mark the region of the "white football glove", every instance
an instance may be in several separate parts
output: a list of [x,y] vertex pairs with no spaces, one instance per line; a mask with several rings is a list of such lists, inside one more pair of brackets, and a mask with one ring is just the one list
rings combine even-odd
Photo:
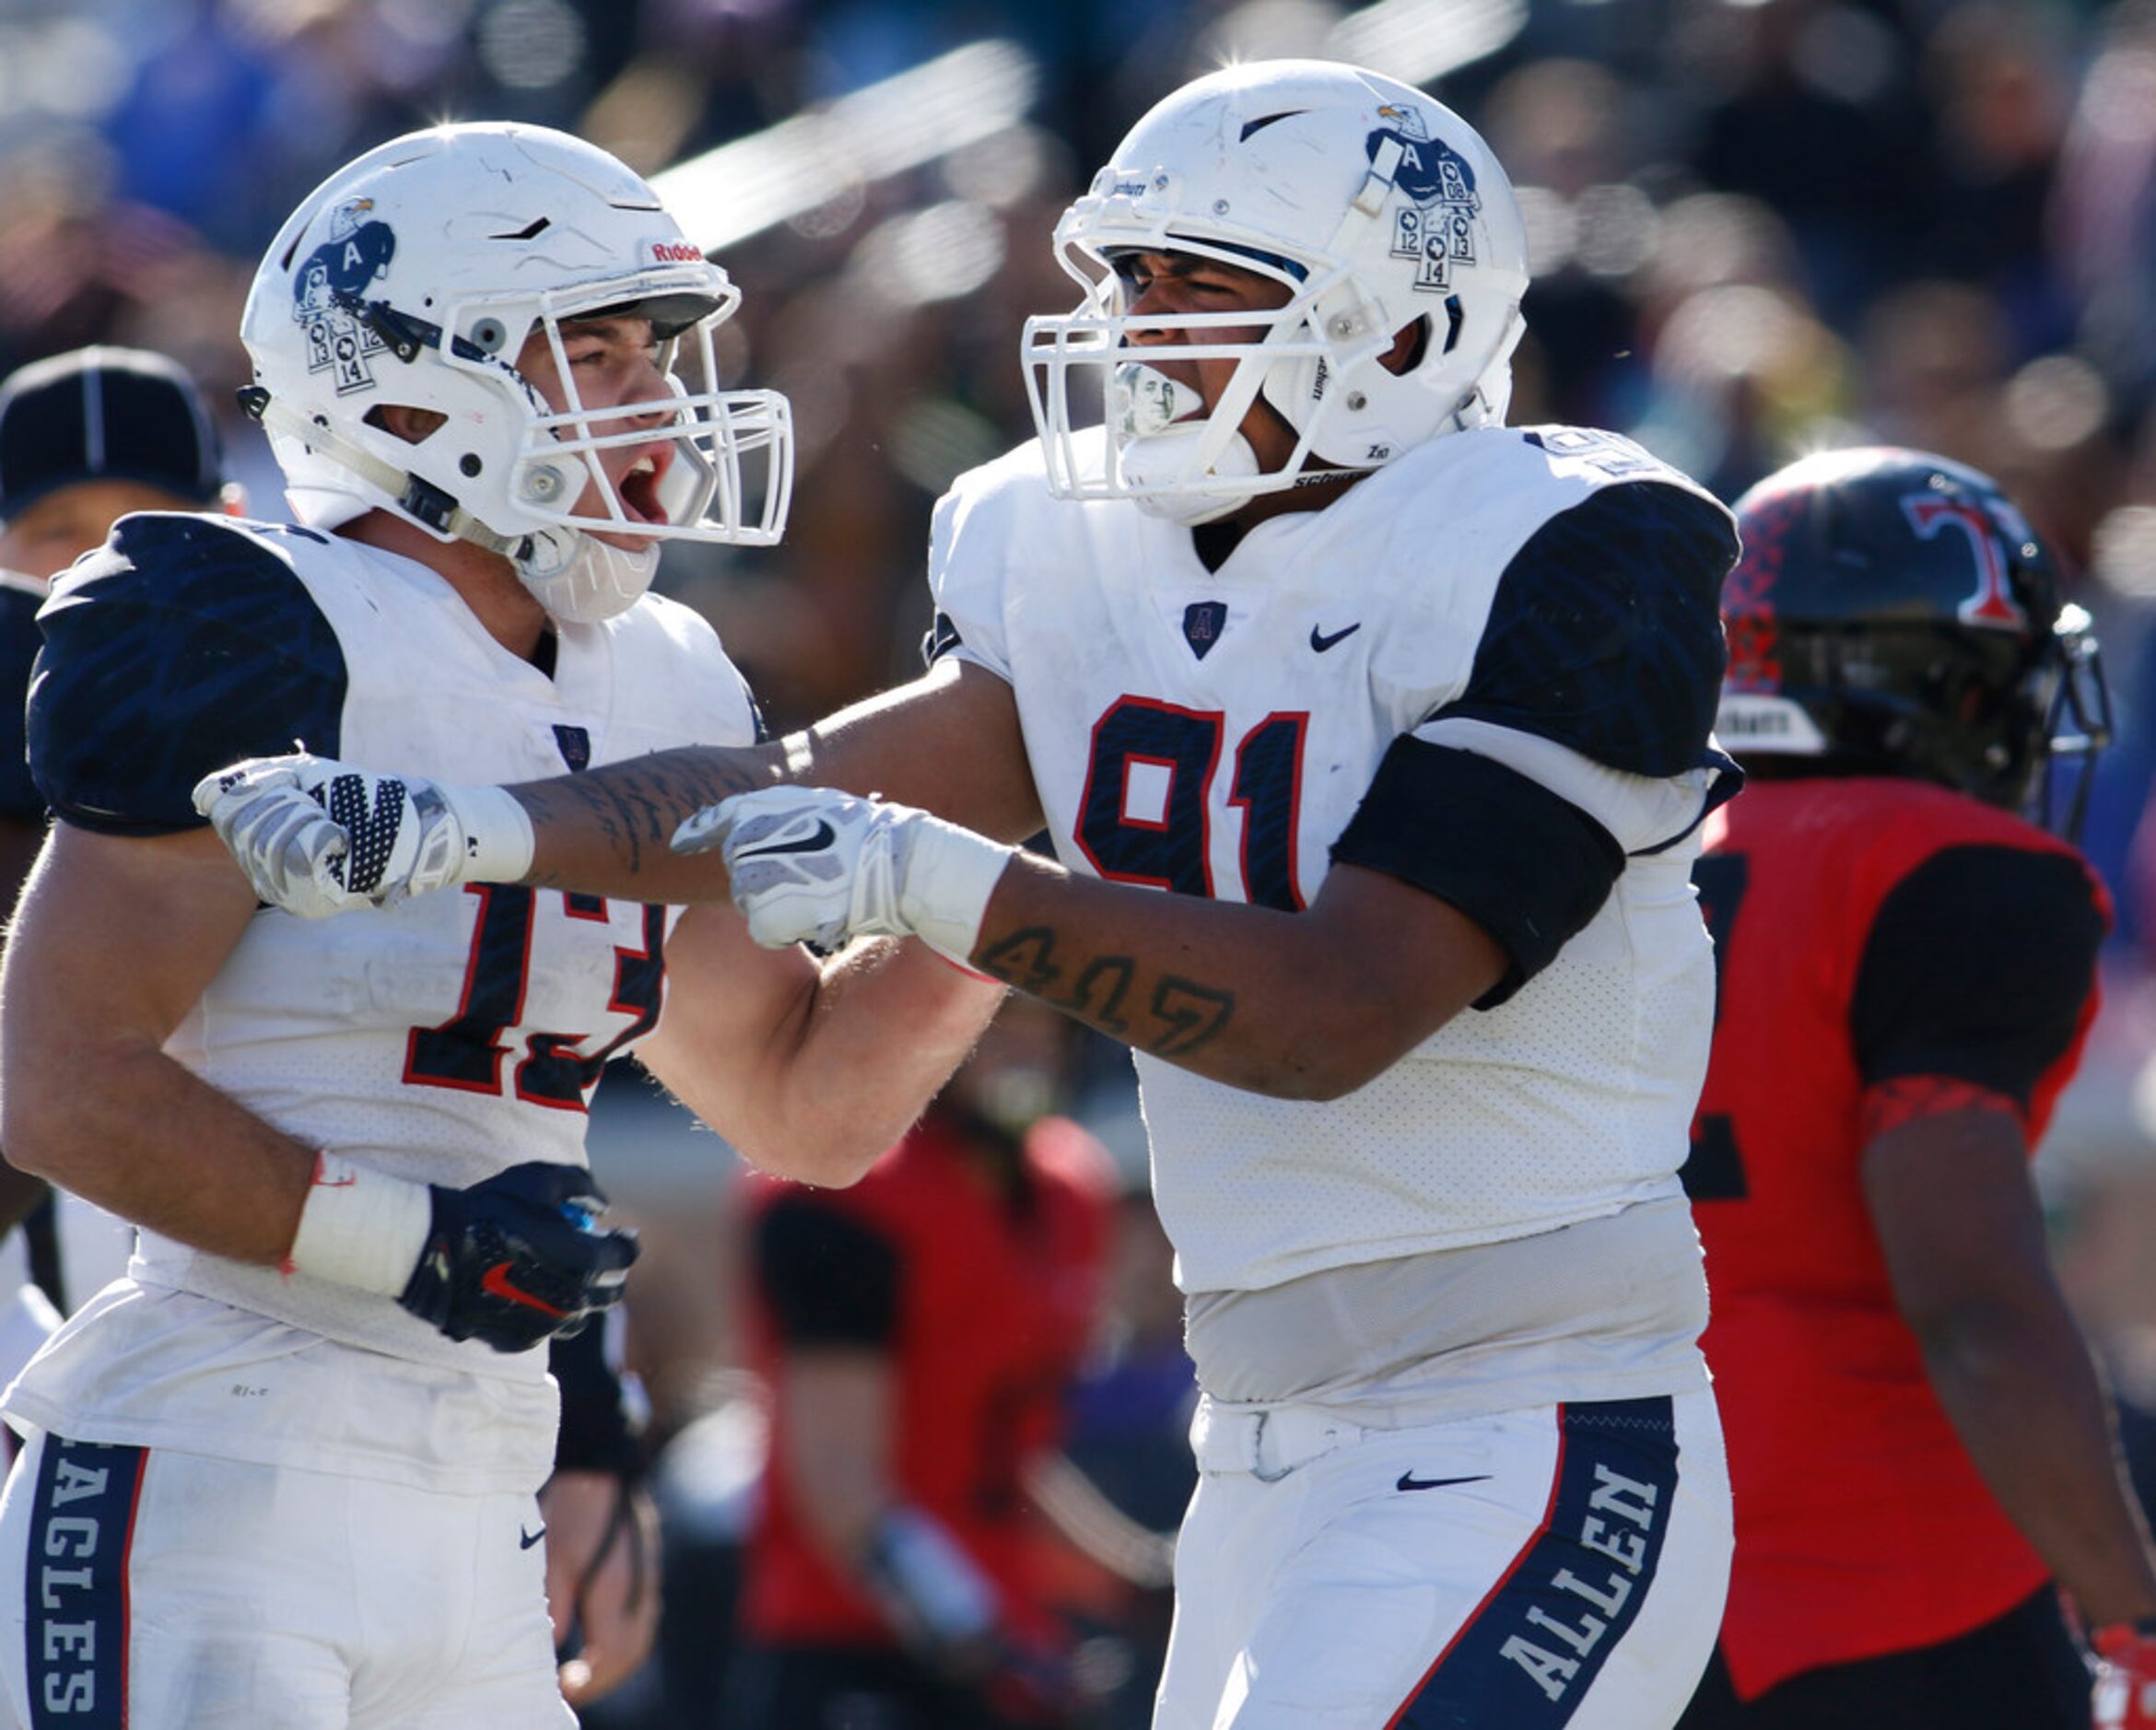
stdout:
[[501,788],[450,788],[416,777],[381,776],[340,762],[303,754],[246,760],[205,777],[193,789],[193,801],[233,855],[262,900],[301,918],[317,918],[357,908],[382,906],[464,881],[515,883],[530,869],[533,842],[529,816]]
[[671,845],[680,854],[721,850],[730,873],[732,898],[757,942],[773,949],[805,941],[834,950],[850,937],[873,934],[915,935],[949,958],[965,964],[976,944],[988,901],[1014,851],[916,809],[817,788],[789,786],[739,794],[698,812],[679,824]]

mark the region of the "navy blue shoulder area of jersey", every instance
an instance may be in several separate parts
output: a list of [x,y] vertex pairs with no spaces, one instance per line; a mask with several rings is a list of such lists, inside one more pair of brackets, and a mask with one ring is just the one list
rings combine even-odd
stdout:
[[1510,561],[1499,581],[1466,690],[1433,718],[1464,716],[1553,740],[1608,767],[1658,778],[1705,764],[1726,656],[1718,609],[1721,584],[1740,548],[1728,514],[1698,495],[1664,482],[1611,485],[1541,525]]
[[44,641],[31,686],[28,720],[29,758],[39,789],[53,810],[82,827],[113,833],[160,834],[199,825],[189,795],[200,777],[238,758],[289,752],[298,741],[320,755],[336,755],[347,680],[343,652],[332,627],[291,568],[254,541],[207,518],[150,514],[126,519],[42,619]]
[[25,707],[32,669],[41,639],[35,616],[44,599],[41,591],[0,582],[0,816],[31,822],[41,819],[45,805],[30,775],[27,760]]

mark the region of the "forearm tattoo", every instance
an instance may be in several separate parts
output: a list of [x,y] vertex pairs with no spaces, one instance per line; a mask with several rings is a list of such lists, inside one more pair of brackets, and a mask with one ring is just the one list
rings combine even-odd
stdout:
[[[721,747],[684,747],[659,752],[570,777],[522,786],[516,793],[538,827],[558,826],[602,836],[614,862],[633,876],[669,858],[668,844],[678,824],[697,811],[732,795],[767,784],[772,777],[749,751]],[[540,887],[563,887],[553,872],[533,879]]]
[[[1050,927],[1031,926],[993,940],[977,956],[974,964],[986,973],[1125,1044],[1167,1059],[1188,1055],[1211,1044],[1229,1023],[1235,1008],[1234,993],[1168,973],[1145,973],[1132,956],[1096,955],[1066,963],[1056,954],[1056,934]],[[1131,1001],[1134,989],[1146,999],[1142,1008]]]

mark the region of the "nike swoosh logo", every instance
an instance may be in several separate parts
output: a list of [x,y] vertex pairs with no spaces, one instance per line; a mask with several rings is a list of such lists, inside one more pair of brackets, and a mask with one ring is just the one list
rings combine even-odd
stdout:
[[1421,1490],[1488,1480],[1488,1474],[1436,1479],[1416,1479],[1411,1471],[1402,1473],[1396,1484],[1396,1490],[1402,1491]]
[[537,1533],[526,1533],[520,1525],[520,1549],[527,1550],[541,1542],[546,1535],[546,1527],[543,1525]]
[[837,838],[835,830],[827,821],[819,820],[816,829],[809,836],[794,841],[779,842],[736,850],[735,859],[743,859],[779,855],[813,852],[828,847]]
[[1310,648],[1317,652],[1322,653],[1360,629],[1360,621],[1330,635],[1322,635],[1318,626],[1313,625],[1309,639]]
[[486,1269],[481,1278],[481,1289],[491,1295],[508,1302],[533,1308],[549,1316],[559,1318],[567,1314],[517,1287],[508,1276],[513,1263],[505,1260]]

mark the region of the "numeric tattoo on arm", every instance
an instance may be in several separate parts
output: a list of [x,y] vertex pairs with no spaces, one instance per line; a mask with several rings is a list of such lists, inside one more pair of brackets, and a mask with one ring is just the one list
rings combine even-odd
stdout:
[[662,859],[677,824],[697,811],[732,795],[768,784],[771,778],[742,747],[682,747],[614,764],[571,777],[522,786],[516,793],[536,824],[586,820],[596,827],[619,866],[633,875],[644,872],[648,847]]
[[1176,976],[1164,976],[1154,992],[1152,1012],[1167,1029],[1146,1048],[1166,1058],[1187,1054],[1210,1043],[1226,1024],[1232,1014],[1233,995]]
[[1186,1055],[1207,1045],[1229,1023],[1235,1006],[1234,994],[1174,975],[1159,975],[1153,983],[1147,1014],[1156,1028],[1133,1034],[1125,1002],[1141,972],[1134,957],[1105,954],[1090,958],[1069,980],[1055,955],[1055,934],[1050,928],[1034,925],[991,941],[977,958],[977,964],[988,974],[1124,1043],[1164,1058]]

